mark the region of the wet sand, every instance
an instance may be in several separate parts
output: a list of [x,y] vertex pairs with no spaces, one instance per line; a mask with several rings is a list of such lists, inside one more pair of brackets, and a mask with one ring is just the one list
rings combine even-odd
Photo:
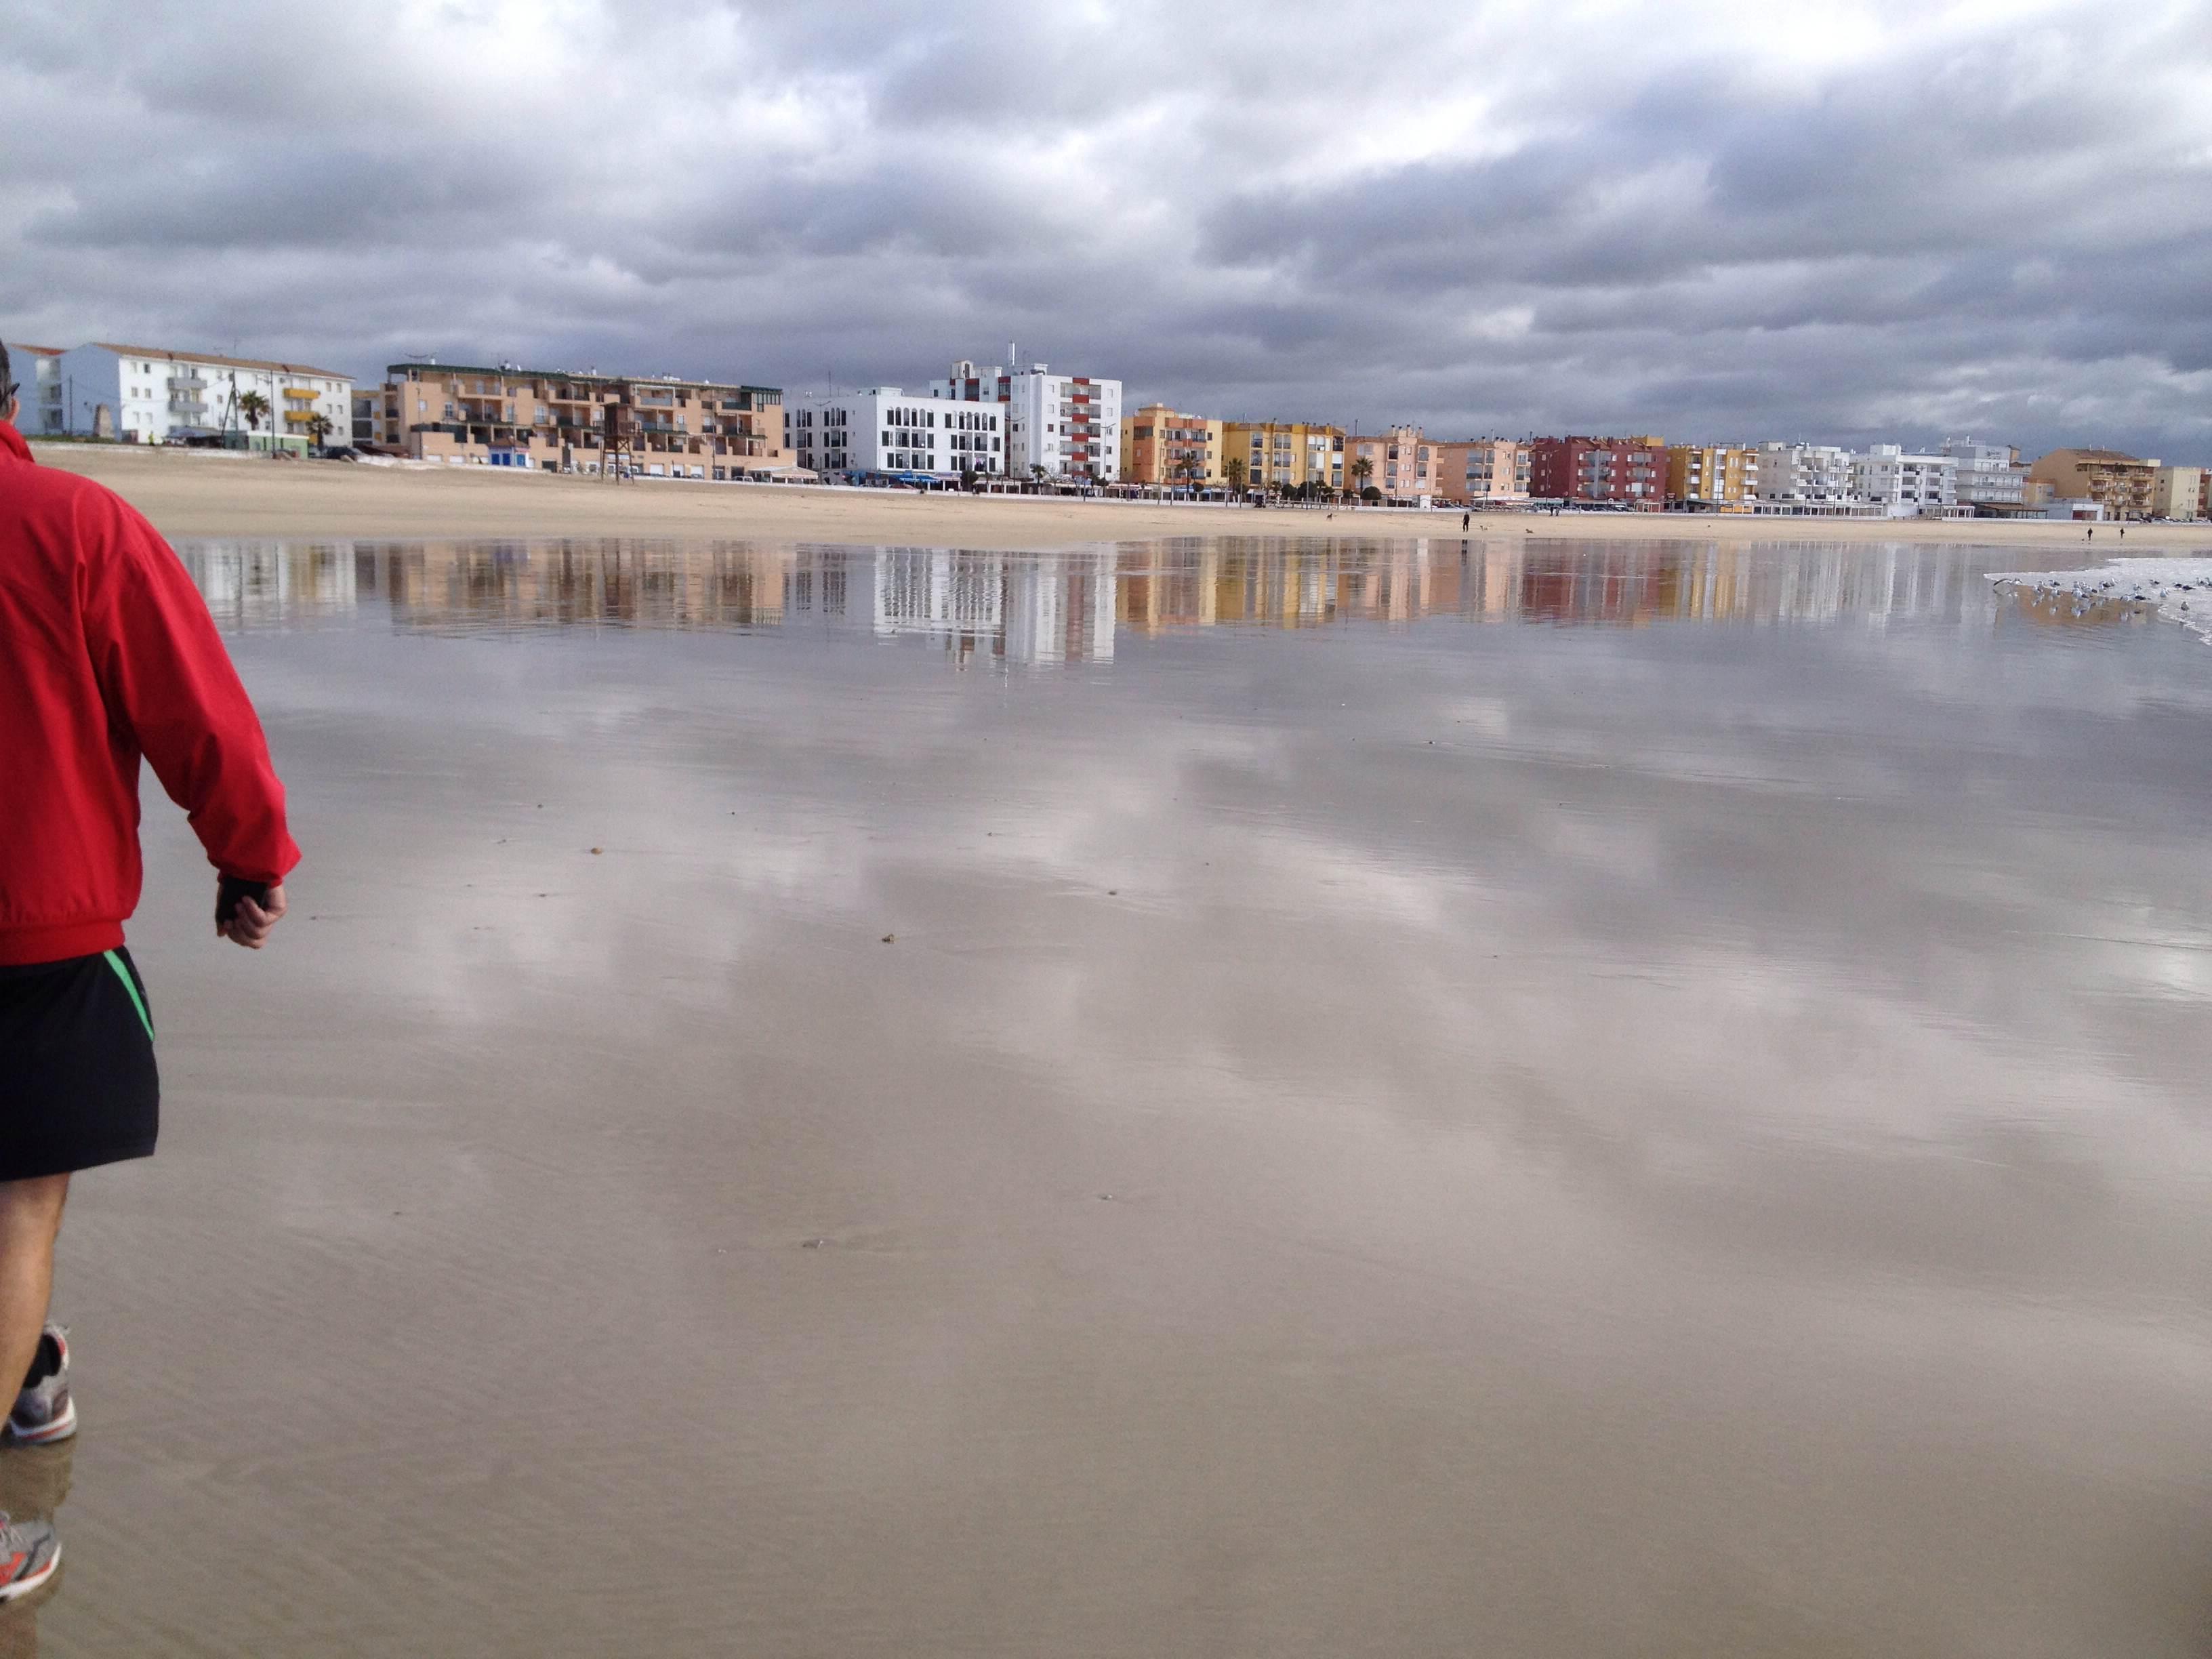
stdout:
[[[168,536],[392,537],[613,535],[738,538],[848,544],[890,542],[1007,550],[1056,548],[1099,541],[1173,536],[1269,533],[1403,536],[1457,532],[1457,514],[1375,509],[1253,509],[779,487],[647,481],[627,484],[478,468],[397,469],[325,462],[289,464],[240,455],[48,443],[34,447],[40,462],[85,472],[123,493]],[[1480,524],[1497,532],[1607,540],[1893,542],[1949,545],[1962,539],[2025,547],[2212,548],[2212,526],[2136,526],[2132,544],[2112,526],[2087,539],[2080,525],[2048,523],[1798,520],[1685,514],[1478,514]]]
[[[75,1328],[85,1428],[64,1509],[68,1583],[39,1617],[47,1654],[800,1655],[2197,1655],[2212,1610],[2211,1231],[2209,657],[2179,629],[2047,625],[1980,580],[2009,554],[1956,550],[1853,586],[1850,557],[1762,550],[1742,579],[1759,606],[1626,605],[1621,594],[1698,592],[1695,559],[1565,548],[1500,581],[1528,603],[1493,612],[1468,561],[1391,548],[1126,550],[1102,562],[503,544],[188,550],[264,713],[309,854],[281,939],[258,958],[207,938],[205,872],[179,814],[149,799],[149,900],[132,931],[161,1036],[163,1152],[77,1183],[58,1300]],[[1023,655],[1022,616],[1061,618],[1063,648]]]

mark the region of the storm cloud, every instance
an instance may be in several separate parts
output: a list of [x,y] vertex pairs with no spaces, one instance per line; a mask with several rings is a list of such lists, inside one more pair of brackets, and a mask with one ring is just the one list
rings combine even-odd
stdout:
[[2041,447],[2095,441],[2180,460],[2212,460],[2212,9],[2168,5],[1390,4],[635,5],[565,1],[339,7],[0,3],[0,332],[50,344],[110,337],[307,360],[371,377],[404,355],[709,375],[784,385],[922,382],[957,356],[1042,358],[1197,410],[1364,424],[1417,419],[1441,434],[1630,429],[1676,437],[1927,441],[1954,432]]

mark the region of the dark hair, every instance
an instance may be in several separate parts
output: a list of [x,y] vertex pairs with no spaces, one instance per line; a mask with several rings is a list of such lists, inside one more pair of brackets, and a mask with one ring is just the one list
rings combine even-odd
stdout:
[[16,389],[10,378],[10,368],[9,355],[4,342],[0,342],[0,413],[3,413],[7,401],[15,394]]

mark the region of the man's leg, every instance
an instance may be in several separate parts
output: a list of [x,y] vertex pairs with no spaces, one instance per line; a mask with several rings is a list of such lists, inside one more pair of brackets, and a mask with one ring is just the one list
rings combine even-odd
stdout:
[[0,1183],[0,1399],[10,1404],[33,1359],[47,1315],[52,1287],[53,1255],[70,1177],[64,1174]]

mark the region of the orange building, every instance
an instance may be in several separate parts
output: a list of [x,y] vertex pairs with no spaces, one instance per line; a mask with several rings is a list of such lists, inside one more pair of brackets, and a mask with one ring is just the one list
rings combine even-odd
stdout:
[[1386,503],[1412,504],[1422,497],[1437,495],[1434,450],[1418,425],[1401,425],[1373,435],[1353,435],[1346,438],[1346,488],[1358,491],[1369,488],[1378,489]]
[[1527,444],[1503,439],[1485,439],[1433,445],[1431,468],[1435,498],[1462,506],[1525,504],[1528,498],[1529,453]]
[[1121,477],[1124,482],[1176,487],[1202,488],[1224,484],[1224,423],[1221,420],[1180,413],[1158,403],[1141,408],[1121,421]]
[[611,446],[626,469],[644,475],[720,480],[792,473],[794,469],[781,389],[672,379],[410,362],[388,366],[386,383],[370,399],[372,441],[416,459],[554,471],[599,471]]

